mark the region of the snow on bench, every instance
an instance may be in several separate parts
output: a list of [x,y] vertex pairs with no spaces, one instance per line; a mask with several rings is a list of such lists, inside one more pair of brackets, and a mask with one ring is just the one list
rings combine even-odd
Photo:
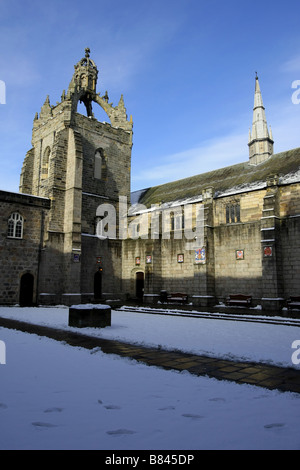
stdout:
[[289,300],[287,302],[287,306],[288,310],[292,310],[293,308],[298,309],[300,309],[300,296],[291,296]]
[[179,302],[183,303],[188,301],[188,295],[183,293],[172,293],[167,295],[167,300],[170,301]]
[[226,301],[226,305],[235,306],[250,306],[252,301],[252,296],[248,295],[240,294],[231,294],[227,297]]

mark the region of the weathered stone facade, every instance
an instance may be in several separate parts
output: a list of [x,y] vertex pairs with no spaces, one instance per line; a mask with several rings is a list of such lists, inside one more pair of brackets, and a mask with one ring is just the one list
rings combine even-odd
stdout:
[[[290,295],[299,295],[300,267],[300,148],[273,155],[273,137],[267,126],[259,85],[256,77],[252,132],[249,137],[249,161],[243,163],[130,194],[130,174],[133,119],[128,120],[122,95],[117,107],[109,103],[107,92],[101,97],[96,91],[98,71],[87,50],[85,57],[77,64],[67,92],[63,91],[61,102],[51,107],[49,96],[34,120],[31,149],[26,154],[21,174],[20,194],[0,192],[1,215],[0,254],[3,266],[0,281],[2,287],[0,303],[17,303],[20,298],[22,274],[27,273],[33,275],[32,302],[46,304],[73,304],[112,299],[138,299],[147,303],[158,302],[161,291],[186,293],[194,306],[205,307],[224,301],[228,294],[240,293],[252,295],[254,305],[273,311],[279,310]],[[92,111],[93,102],[101,106],[108,115],[110,123],[97,122]],[[22,215],[23,231],[18,239],[7,236],[20,221],[13,213]],[[79,99],[86,105],[87,116],[76,113]]]
[[[113,240],[100,240],[96,235],[97,217],[97,207],[102,204],[110,204],[118,211],[119,195],[130,197],[130,172],[132,137],[132,122],[128,121],[122,96],[117,107],[113,107],[108,101],[107,97],[102,98],[96,93],[97,69],[86,49],[86,57],[77,64],[67,94],[63,92],[61,102],[51,108],[48,96],[41,110],[34,120],[32,140],[33,148],[27,153],[21,173],[20,192],[46,197],[51,200],[51,207],[45,228],[44,244],[41,254],[40,264],[39,301],[43,303],[58,303],[71,304],[94,300],[95,288],[94,283],[98,282],[97,295],[103,297],[120,295],[121,287],[121,241],[117,239]],[[92,101],[102,106],[111,119],[111,124],[98,122],[94,117],[92,111]],[[79,99],[84,102],[88,115],[84,116],[76,113]]]
[[[299,169],[300,149],[273,155],[258,167],[247,163],[237,165],[154,188],[144,191],[138,202],[143,205],[132,211],[132,220],[138,217],[142,210],[147,211],[156,206],[162,220],[164,210],[174,210],[180,207],[183,214],[187,206],[203,207],[203,237],[199,245],[196,238],[192,244],[186,238],[182,229],[180,240],[176,238],[176,231],[170,230],[170,240],[166,239],[160,229],[160,240],[141,239],[124,241],[123,265],[124,269],[123,278],[127,280],[127,288],[131,296],[135,294],[137,272],[142,272],[144,276],[145,301],[159,299],[160,290],[187,293],[194,305],[203,306],[223,302],[229,294],[241,293],[253,296],[253,305],[261,305],[266,310],[276,310],[284,305],[284,300],[293,295],[299,295],[300,223],[300,173]],[[184,187],[189,188],[187,198],[183,199]],[[202,259],[196,259],[201,249],[203,254]],[[147,256],[151,256],[151,263],[146,263]],[[207,191],[206,184],[215,187]],[[149,239],[151,229],[149,217]]]
[[[41,250],[43,245],[44,225],[48,215],[51,202],[47,199],[3,191],[0,191],[0,256],[1,262],[0,279],[1,293],[0,300],[1,304],[19,304],[30,305],[37,302],[38,294],[40,288],[39,283],[39,274]],[[9,230],[10,220],[12,220],[12,229],[17,227],[12,217],[13,214],[18,214],[18,222],[20,222],[20,231]]]

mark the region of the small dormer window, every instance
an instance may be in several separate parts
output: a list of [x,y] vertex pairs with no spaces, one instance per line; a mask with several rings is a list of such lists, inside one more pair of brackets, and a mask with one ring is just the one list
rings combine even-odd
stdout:
[[237,203],[226,204],[226,222],[227,224],[232,223],[236,223],[240,222],[240,205],[241,204]]
[[171,230],[173,231],[180,230],[184,229],[184,214],[179,212],[180,213],[174,213],[172,212],[170,217],[171,225]]
[[18,213],[12,213],[8,220],[8,228],[7,237],[9,238],[13,238],[22,239],[23,235],[23,217]]

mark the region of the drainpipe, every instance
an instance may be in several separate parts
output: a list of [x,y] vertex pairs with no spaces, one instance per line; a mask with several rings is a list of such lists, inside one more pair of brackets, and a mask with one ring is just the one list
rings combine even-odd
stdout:
[[41,215],[41,220],[40,239],[38,253],[38,261],[37,272],[36,291],[36,304],[37,302],[39,291],[39,277],[41,258],[41,252],[43,244],[44,236],[44,226],[45,214],[44,210],[42,210]]

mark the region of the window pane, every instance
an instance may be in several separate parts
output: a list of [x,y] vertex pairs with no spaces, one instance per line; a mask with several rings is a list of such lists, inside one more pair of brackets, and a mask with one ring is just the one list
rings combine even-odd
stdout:
[[227,224],[230,223],[229,210],[230,206],[228,204],[226,207],[226,222]]
[[102,160],[102,159],[99,153],[96,153],[95,158],[94,174],[94,178],[99,179],[101,179]]
[[13,237],[14,235],[14,224],[13,220],[9,220],[8,225],[8,237]]
[[230,210],[230,222],[233,223],[235,222],[235,206],[233,205],[231,205]]
[[240,222],[240,206],[238,203],[236,206],[236,222]]
[[15,237],[17,238],[21,238],[22,236],[22,222],[20,221],[19,220],[16,224],[16,228]]

